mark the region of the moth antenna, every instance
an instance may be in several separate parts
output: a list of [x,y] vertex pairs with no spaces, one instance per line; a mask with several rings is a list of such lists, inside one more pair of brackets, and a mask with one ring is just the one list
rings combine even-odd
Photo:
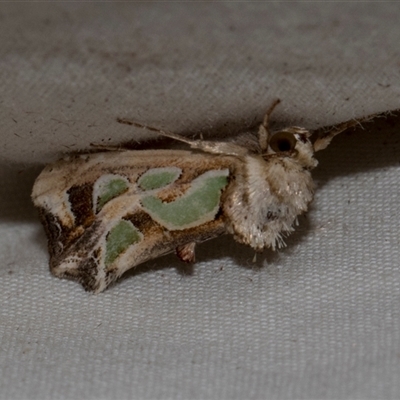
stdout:
[[316,152],[325,149],[330,143],[335,136],[349,129],[358,126],[362,126],[362,122],[368,122],[380,114],[375,114],[362,118],[348,121],[335,125],[331,127],[326,130],[322,129],[318,129],[312,132],[313,135],[317,135],[317,137],[313,144],[314,150]]
[[167,131],[154,127],[142,124],[135,121],[130,120],[121,118],[117,118],[117,122],[124,124],[129,125],[148,130],[149,131],[155,132],[165,137],[172,138],[172,139],[186,143],[190,145],[193,144],[193,141],[175,133]]
[[268,147],[269,142],[271,135],[269,128],[269,121],[270,115],[271,115],[275,108],[281,101],[280,99],[276,99],[270,106],[265,113],[263,121],[259,128],[258,137],[259,135],[259,143],[261,150],[261,152],[264,152]]
[[233,143],[223,142],[217,142],[198,140],[191,140],[183,136],[167,131],[162,130],[158,128],[153,127],[141,124],[134,121],[120,118],[117,118],[117,122],[124,124],[130,125],[145,129],[151,131],[156,132],[161,135],[179,141],[189,144],[191,148],[214,154],[221,154],[228,155],[243,156],[248,153],[248,149]]
[[107,145],[99,143],[90,143],[90,146],[96,150],[107,151],[125,151],[125,149],[120,146]]

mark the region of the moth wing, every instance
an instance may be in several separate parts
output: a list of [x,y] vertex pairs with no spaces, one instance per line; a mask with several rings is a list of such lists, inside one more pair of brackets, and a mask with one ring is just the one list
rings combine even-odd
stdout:
[[149,150],[102,153],[83,155],[68,158],[46,167],[36,180],[32,195],[33,201],[39,209],[48,238],[51,270],[56,276],[76,279],[89,291],[100,292],[128,269],[145,261],[170,252],[178,247],[178,254],[188,261],[194,259],[194,244],[225,233],[225,226],[220,210],[221,193],[229,186],[230,167],[234,162],[233,158],[180,150]]

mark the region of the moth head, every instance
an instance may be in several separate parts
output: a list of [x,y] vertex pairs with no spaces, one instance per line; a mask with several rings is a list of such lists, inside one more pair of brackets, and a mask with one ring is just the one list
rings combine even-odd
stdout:
[[287,157],[297,160],[302,167],[308,169],[312,169],[317,165],[317,161],[314,157],[314,150],[313,145],[310,140],[311,133],[306,129],[299,127],[289,127],[273,134],[269,140],[267,154],[277,154],[278,156]]

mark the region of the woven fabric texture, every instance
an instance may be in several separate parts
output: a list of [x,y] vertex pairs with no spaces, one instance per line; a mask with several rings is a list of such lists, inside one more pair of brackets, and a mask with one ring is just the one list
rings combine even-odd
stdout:
[[186,135],[232,136],[259,121],[270,102],[277,97],[283,101],[272,117],[274,124],[314,128],[400,107],[399,8],[394,3],[111,3],[21,3],[0,5],[1,120],[0,173],[0,272],[2,280],[0,320],[0,398],[11,399],[394,399],[400,398],[400,211],[399,202],[400,114],[364,125],[352,133],[336,137],[328,149],[318,154],[320,164],[313,174],[318,189],[309,213],[299,219],[299,226],[280,252],[265,251],[253,264],[254,251],[225,236],[198,246],[196,264],[189,268],[170,255],[149,262],[124,276],[116,285],[99,295],[86,294],[78,283],[56,279],[49,272],[46,238],[30,199],[31,186],[44,163],[54,160],[62,153],[89,148],[91,143],[115,144],[126,140],[142,141],[155,137],[146,132],[117,124],[116,117],[128,117]]

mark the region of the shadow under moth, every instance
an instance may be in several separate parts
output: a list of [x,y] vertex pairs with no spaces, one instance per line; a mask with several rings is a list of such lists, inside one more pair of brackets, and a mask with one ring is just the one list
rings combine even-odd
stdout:
[[150,259],[175,251],[180,259],[187,262],[194,262],[196,244],[227,233],[232,234],[236,241],[251,246],[256,252],[268,248],[276,249],[284,245],[284,237],[291,233],[299,215],[306,212],[313,197],[314,186],[310,171],[318,165],[313,153],[325,149],[335,135],[375,116],[345,122],[314,134],[303,128],[294,126],[275,132],[270,132],[268,121],[278,99],[268,109],[258,131],[258,137],[250,133],[244,144],[190,139],[179,135],[126,120],[120,122],[151,130],[161,135],[187,144],[191,150],[117,150],[67,156],[53,164],[46,166],[34,183],[32,195],[33,203],[37,206],[48,238],[51,271],[55,276],[77,280],[86,290],[98,293],[104,290],[127,270]]

